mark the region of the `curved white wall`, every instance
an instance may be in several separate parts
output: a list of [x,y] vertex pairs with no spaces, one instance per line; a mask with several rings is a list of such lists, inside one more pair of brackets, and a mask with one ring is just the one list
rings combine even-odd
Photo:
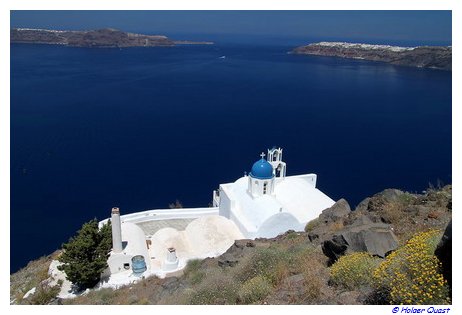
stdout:
[[305,227],[291,214],[286,212],[282,212],[272,216],[265,221],[260,227],[257,233],[257,237],[271,238],[284,233],[289,230],[301,231]]

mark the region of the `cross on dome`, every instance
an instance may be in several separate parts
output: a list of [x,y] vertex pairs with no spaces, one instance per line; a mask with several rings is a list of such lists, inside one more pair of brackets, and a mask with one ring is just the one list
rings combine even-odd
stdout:
[[263,151],[260,155],[262,159],[265,157],[265,153]]

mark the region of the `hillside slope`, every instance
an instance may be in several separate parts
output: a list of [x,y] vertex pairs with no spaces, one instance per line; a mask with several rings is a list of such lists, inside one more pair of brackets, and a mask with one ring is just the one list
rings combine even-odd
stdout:
[[[379,243],[384,240],[386,246],[392,246],[395,252],[402,251],[407,241],[422,232],[429,231],[440,238],[443,230],[451,220],[452,212],[452,190],[450,185],[439,189],[429,189],[425,194],[412,194],[393,189],[389,189],[365,199],[352,212],[344,199],[340,200],[331,209],[326,209],[320,217],[308,224],[305,232],[289,232],[273,239],[239,240],[222,256],[189,262],[187,267],[182,274],[164,279],[152,277],[143,280],[138,283],[116,290],[109,289],[93,290],[77,298],[64,300],[54,298],[48,295],[43,298],[34,297],[35,293],[24,299],[24,293],[39,282],[47,282],[46,275],[37,271],[37,266],[48,266],[51,259],[44,258],[30,264],[10,277],[10,295],[13,304],[31,304],[39,302],[57,304],[386,304],[390,302],[382,295],[377,295],[377,291],[370,282],[372,275],[366,274],[367,278],[355,283],[355,276],[347,282],[355,285],[347,286],[337,279],[332,278],[333,267],[344,257],[351,258],[355,261],[372,263],[374,268],[388,259],[380,256],[372,257],[367,254],[358,254],[357,252],[377,250],[368,239],[352,242],[347,238],[352,235],[372,235],[368,227],[380,227],[381,234],[396,237],[397,245],[387,239],[377,239]],[[341,251],[336,252],[333,260],[326,244],[338,242],[349,240],[341,246]],[[42,274],[38,279],[32,279],[34,274]],[[351,234],[361,228],[359,234]],[[363,272],[371,272],[369,267]],[[354,246],[366,246],[359,249]],[[358,265],[360,271],[363,265]]]

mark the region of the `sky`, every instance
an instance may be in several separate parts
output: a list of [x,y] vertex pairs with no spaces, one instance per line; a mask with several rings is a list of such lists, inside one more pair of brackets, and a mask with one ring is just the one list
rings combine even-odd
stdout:
[[345,38],[352,39],[359,38],[379,41],[384,40],[407,41],[438,42],[451,45],[451,33],[452,17],[451,11],[432,11],[11,11],[11,27],[81,30],[111,27],[125,31],[167,35],[182,34],[241,34],[258,36],[324,38],[328,40]]

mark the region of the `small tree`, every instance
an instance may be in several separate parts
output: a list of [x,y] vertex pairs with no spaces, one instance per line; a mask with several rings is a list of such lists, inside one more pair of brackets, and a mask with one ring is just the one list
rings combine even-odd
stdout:
[[101,274],[107,267],[107,261],[112,245],[112,237],[110,221],[100,229],[98,227],[98,221],[95,219],[83,224],[81,229],[78,231],[76,236],[70,238],[68,242],[62,245],[63,253],[58,260],[63,264],[57,268],[66,273],[66,278],[80,289],[84,289],[93,287],[99,282]]

